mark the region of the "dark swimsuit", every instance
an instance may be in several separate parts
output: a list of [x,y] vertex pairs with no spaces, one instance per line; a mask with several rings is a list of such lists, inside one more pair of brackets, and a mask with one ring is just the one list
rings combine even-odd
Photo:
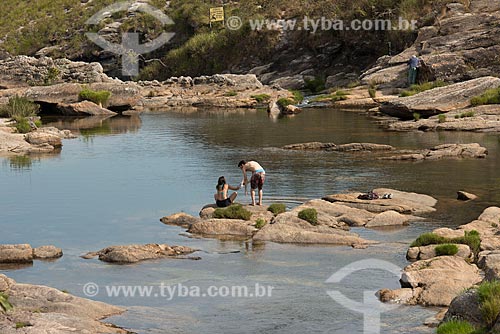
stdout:
[[[216,203],[217,207],[226,207],[231,205],[232,203],[229,197],[224,200],[216,200]],[[223,193],[223,191],[217,191],[218,195],[220,193]]]

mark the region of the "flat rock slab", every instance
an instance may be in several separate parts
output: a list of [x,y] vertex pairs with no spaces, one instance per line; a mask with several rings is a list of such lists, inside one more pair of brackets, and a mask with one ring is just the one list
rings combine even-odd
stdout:
[[167,225],[179,226],[188,229],[192,226],[191,225],[200,221],[200,219],[185,213],[180,212],[182,213],[178,213],[168,216],[163,217],[159,220],[163,223]]
[[[180,246],[171,246],[164,244],[148,244],[144,245],[133,245],[111,246],[96,252],[90,252],[82,256],[83,258],[88,259],[98,256],[100,261],[116,263],[134,263],[146,260],[166,258],[170,257],[173,258],[193,253],[197,250],[188,247]],[[193,259],[200,259],[198,258],[190,258]]]
[[408,225],[409,222],[416,221],[424,219],[423,218],[411,215],[404,215],[398,212],[390,210],[378,214],[364,226],[370,228],[382,227],[399,226]]
[[[50,287],[18,283],[4,275],[0,275],[0,291],[9,296],[9,301],[15,308],[7,313],[0,312],[0,332],[4,334],[33,333],[51,333],[55,334],[82,333],[96,334],[101,333],[111,333],[124,334],[129,333],[123,329],[98,321],[104,318],[123,313],[125,309],[100,302],[77,297]],[[28,326],[22,328],[16,328],[16,323],[23,323]]]
[[67,104],[61,103],[63,104],[57,104],[56,108],[61,111],[62,114],[66,116],[88,116],[117,115],[117,113],[113,112],[94,103],[90,101],[84,101],[80,102]]
[[63,253],[61,249],[56,247],[52,245],[46,246],[42,246],[37,248],[33,248],[28,244],[11,244],[7,245],[0,245],[0,263],[12,263],[16,264],[31,263],[35,259],[54,259],[62,257]]
[[414,96],[398,98],[382,104],[379,110],[385,114],[403,119],[412,119],[414,113],[418,113],[423,117],[427,117],[441,113],[445,113],[454,110],[464,108],[470,105],[471,98],[483,94],[486,90],[500,87],[500,79],[493,77],[483,77],[475,79],[425,91]]
[[396,149],[393,146],[380,144],[368,143],[356,143],[342,144],[338,145],[334,143],[308,142],[310,143],[304,143],[287,145],[282,147],[282,149],[289,150],[312,150],[314,151],[318,150],[325,151],[348,152],[360,152],[383,151],[388,151]]
[[337,202],[340,204],[377,213],[383,212],[391,210],[404,214],[421,214],[434,212],[437,200],[432,197],[427,195],[400,191],[392,189],[379,188],[372,190],[378,194],[392,194],[392,198],[388,199],[364,200],[356,198],[362,193],[335,194],[326,196],[322,199],[333,203]]
[[254,226],[255,222],[236,219],[208,219],[192,224],[188,230],[189,233],[202,235],[207,236],[238,236],[251,237],[257,230]]
[[407,151],[397,152],[400,154],[384,157],[378,157],[382,160],[397,160],[416,161],[427,160],[454,159],[470,158],[479,159],[486,158],[488,152],[486,148],[481,146],[477,143],[471,143],[469,144],[442,144],[429,149],[421,150]]

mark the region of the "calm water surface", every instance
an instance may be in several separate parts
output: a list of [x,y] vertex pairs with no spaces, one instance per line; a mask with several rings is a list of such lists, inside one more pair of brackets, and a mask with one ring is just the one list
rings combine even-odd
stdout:
[[[458,133],[389,133],[381,131],[374,122],[363,115],[340,111],[310,109],[292,118],[271,121],[263,111],[146,113],[138,117],[116,117],[111,119],[45,120],[59,127],[72,129],[82,135],[77,139],[65,141],[63,150],[59,154],[34,157],[0,158],[0,243],[29,243],[34,246],[53,244],[63,248],[65,256],[57,262],[39,262],[19,270],[0,270],[20,282],[49,285],[83,297],[83,285],[91,281],[102,287],[109,285],[171,285],[198,286],[203,289],[213,286],[247,285],[253,287],[257,283],[275,287],[271,298],[213,298],[109,297],[102,291],[92,299],[127,307],[129,311],[122,316],[112,317],[109,321],[139,333],[346,333],[363,333],[362,315],[343,308],[327,295],[327,290],[338,290],[353,299],[362,301],[364,291],[398,287],[398,277],[380,270],[365,270],[352,274],[340,284],[324,283],[338,269],[355,261],[370,258],[387,260],[403,268],[407,263],[403,255],[408,243],[421,233],[439,226],[456,226],[472,220],[487,206],[499,204],[499,136],[490,134]],[[354,230],[364,237],[384,243],[365,250],[356,250],[346,247],[297,246],[268,243],[258,245],[247,242],[191,239],[184,236],[181,228],[162,225],[158,220],[162,216],[181,211],[196,215],[201,207],[212,200],[217,178],[224,174],[230,183],[238,183],[241,177],[237,164],[242,159],[259,161],[267,171],[264,199],[267,203],[282,201],[291,206],[301,200],[349,190],[366,191],[380,186],[430,194],[439,199],[438,211],[427,220],[403,229],[387,231]],[[418,163],[377,161],[368,154],[356,155],[327,152],[294,152],[279,150],[282,145],[309,141],[321,141],[338,143],[369,142],[392,145],[401,148],[422,148],[449,142],[478,142],[489,149],[489,157],[483,160],[430,161]],[[94,260],[82,260],[79,255],[112,245],[133,243],[158,243],[179,244],[201,249],[201,261],[175,260],[151,261],[128,266],[110,265]],[[420,324],[436,310],[417,307],[402,307],[382,315],[382,333],[432,333]],[[476,193],[481,199],[470,203],[456,202],[454,193],[461,189]],[[239,201],[247,204],[251,199],[240,194]]]

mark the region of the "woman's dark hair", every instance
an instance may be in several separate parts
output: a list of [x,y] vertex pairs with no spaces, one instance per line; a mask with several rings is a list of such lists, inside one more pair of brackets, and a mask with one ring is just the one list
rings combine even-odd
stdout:
[[242,160],[238,163],[238,167],[240,167],[246,164],[247,163],[243,160]]
[[224,176],[220,176],[222,177],[219,177],[217,185],[216,184],[216,189],[220,191],[222,191],[224,187],[224,186],[226,183],[225,177]]

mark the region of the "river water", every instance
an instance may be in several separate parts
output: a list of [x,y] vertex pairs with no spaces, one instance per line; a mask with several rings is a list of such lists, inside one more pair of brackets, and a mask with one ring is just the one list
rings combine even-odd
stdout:
[[[308,109],[293,118],[271,120],[264,111],[198,111],[145,113],[140,116],[107,119],[45,120],[49,124],[73,130],[81,134],[78,139],[66,140],[60,154],[0,159],[0,243],[29,243],[35,247],[52,243],[64,249],[64,258],[54,262],[35,261],[34,265],[15,270],[6,268],[0,271],[20,282],[49,285],[85,298],[83,287],[90,281],[100,286],[100,291],[92,299],[126,307],[129,311],[123,315],[110,318],[112,323],[140,333],[363,333],[363,315],[339,305],[326,291],[337,290],[353,300],[363,301],[364,291],[398,287],[398,276],[382,270],[363,269],[334,284],[324,282],[342,267],[363,259],[385,260],[401,268],[407,265],[404,254],[408,244],[421,233],[439,226],[457,226],[476,218],[485,207],[499,204],[500,148],[498,135],[470,133],[385,133],[367,115],[337,110]],[[183,235],[184,229],[160,224],[159,217],[181,211],[196,215],[203,205],[212,201],[217,178],[223,174],[230,183],[236,184],[242,179],[237,164],[242,159],[259,161],[266,170],[264,203],[283,202],[290,206],[306,199],[349,190],[366,191],[380,186],[429,194],[438,199],[437,212],[428,219],[401,229],[381,230],[353,229],[365,238],[381,241],[380,245],[361,250],[345,247],[305,246],[189,238]],[[343,143],[370,142],[392,145],[399,148],[422,148],[452,142],[477,142],[490,149],[488,159],[411,162],[377,161],[368,154],[355,155],[330,152],[295,152],[279,150],[282,145],[310,141]],[[202,250],[200,261],[180,260],[149,261],[133,265],[112,265],[93,260],[80,259],[80,255],[112,245],[134,243],[163,243],[184,245]],[[157,290],[161,285],[205,290],[212,286],[273,286],[272,295],[259,298],[201,297],[166,296],[158,293],[145,297],[108,296],[106,286],[151,286]],[[435,309],[402,306],[381,315],[382,333],[432,333],[432,329],[421,326],[425,319],[436,313]],[[480,195],[479,200],[467,203],[455,201],[456,190],[465,190]],[[247,204],[251,199],[240,193],[238,200]]]

